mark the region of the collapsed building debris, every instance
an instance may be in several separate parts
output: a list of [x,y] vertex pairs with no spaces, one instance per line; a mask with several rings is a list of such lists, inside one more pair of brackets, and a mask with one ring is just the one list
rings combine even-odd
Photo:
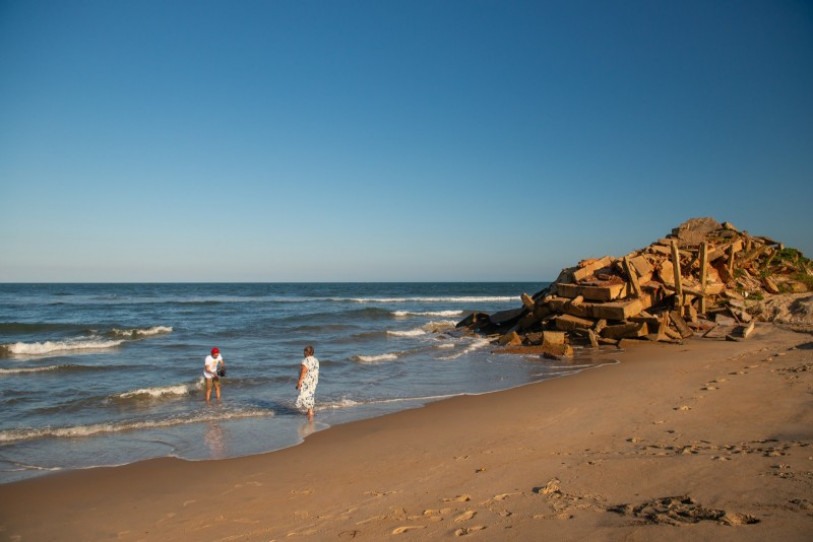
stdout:
[[521,294],[522,307],[490,314],[474,312],[458,323],[457,327],[492,336],[499,352],[543,355],[549,357],[572,356],[574,345],[621,345],[630,340],[645,340],[678,343],[691,336],[733,340],[747,339],[754,330],[754,318],[748,310],[747,302],[778,294],[813,291],[813,263],[799,252],[769,238],[751,235],[727,223],[719,223],[711,218],[694,218],[672,230],[670,234],[646,247],[619,258],[607,256],[580,261],[577,266],[564,269],[553,283],[535,295]]

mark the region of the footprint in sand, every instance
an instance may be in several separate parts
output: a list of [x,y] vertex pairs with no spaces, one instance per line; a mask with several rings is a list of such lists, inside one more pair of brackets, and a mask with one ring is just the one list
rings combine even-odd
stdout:
[[560,481],[558,478],[554,478],[549,480],[544,487],[540,486],[534,487],[532,491],[536,494],[550,495],[553,494],[561,494]]
[[384,520],[388,517],[384,515],[377,515],[379,516],[375,516],[356,522],[356,526],[364,525],[371,522]]
[[740,525],[750,525],[755,524],[760,522],[760,520],[750,515],[737,513],[727,512],[721,520],[722,523],[735,526]]
[[414,525],[410,526],[404,526],[398,527],[392,531],[392,535],[402,534],[407,532],[411,530],[422,529],[426,528],[424,527],[426,526],[419,526]]
[[455,536],[463,536],[482,530],[486,529],[486,526],[476,525],[478,526],[473,526],[465,528],[458,529],[454,532]]
[[513,495],[517,495],[519,493],[505,493],[501,494],[498,494],[494,496],[484,504],[487,504],[491,502],[497,502],[502,501]]
[[423,515],[433,521],[437,521],[442,520],[444,515],[451,513],[452,509],[450,508],[443,508],[441,509],[430,509],[424,510]]
[[309,536],[314,534],[318,532],[318,528],[310,528],[300,531],[291,531],[286,534],[286,537]]
[[378,491],[368,491],[364,492],[364,494],[369,496],[378,497],[384,497],[389,495],[395,493],[395,491],[386,491],[382,492]]
[[800,511],[806,511],[809,515],[813,515],[813,502],[806,499],[794,499],[789,501],[789,504]]
[[467,521],[473,518],[477,514],[476,511],[472,510],[468,510],[454,518],[454,522],[457,523]]
[[719,523],[730,525],[749,525],[759,523],[759,519],[749,515],[730,512],[723,510],[706,508],[688,496],[679,496],[665,497],[648,501],[637,505],[627,504],[617,505],[606,508],[607,511],[635,518],[646,524],[675,525],[695,524],[701,521],[715,521]]
[[445,498],[444,497],[443,502],[467,502],[471,500],[471,496],[466,494],[464,494],[451,498]]

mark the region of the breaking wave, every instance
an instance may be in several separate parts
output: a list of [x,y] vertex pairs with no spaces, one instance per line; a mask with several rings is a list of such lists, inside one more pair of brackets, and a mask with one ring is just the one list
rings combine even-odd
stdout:
[[174,328],[167,326],[155,326],[148,328],[119,329],[114,328],[107,333],[107,337],[96,335],[58,340],[54,340],[38,342],[17,342],[0,345],[0,357],[6,357],[11,355],[28,356],[45,356],[56,353],[72,352],[93,351],[115,348],[128,341],[139,340],[155,336],[171,333]]
[[399,357],[399,355],[395,353],[384,353],[386,354],[372,355],[357,355],[352,357],[352,360],[360,363],[367,364],[373,364],[382,362],[393,361],[397,360]]
[[111,336],[134,340],[147,337],[172,333],[173,328],[169,326],[154,326],[152,327],[143,329],[139,328],[131,329],[112,329]]
[[182,384],[170,386],[143,388],[119,394],[113,397],[117,399],[154,399],[175,396],[184,396],[199,390],[202,388],[202,380],[194,384]]
[[406,330],[399,331],[393,330],[388,330],[387,333],[389,335],[401,337],[412,337],[426,335],[428,332],[421,328]]
[[396,317],[422,316],[433,317],[439,317],[446,318],[460,316],[464,314],[464,310],[443,310],[441,311],[395,311],[391,314]]
[[126,340],[88,339],[73,339],[62,341],[50,341],[30,343],[19,342],[10,344],[0,345],[0,354],[13,355],[29,355],[34,356],[51,354],[56,352],[97,350],[113,348],[120,346]]
[[387,334],[392,336],[405,337],[415,337],[430,334],[441,333],[455,328],[456,323],[452,321],[441,321],[437,322],[433,321],[427,323],[420,327],[407,330],[388,330]]

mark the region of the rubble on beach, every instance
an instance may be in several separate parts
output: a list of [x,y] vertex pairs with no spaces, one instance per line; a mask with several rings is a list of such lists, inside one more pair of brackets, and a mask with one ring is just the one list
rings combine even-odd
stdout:
[[691,336],[732,340],[748,339],[757,318],[770,319],[764,301],[783,296],[803,305],[806,310],[813,307],[813,296],[804,296],[813,290],[813,263],[798,251],[766,237],[750,235],[725,222],[721,224],[711,218],[695,218],[683,223],[664,238],[622,257],[603,257],[583,260],[573,267],[564,269],[551,285],[534,295],[522,293],[522,307],[490,314],[474,312],[458,323],[456,327],[492,337],[498,352],[541,355],[555,358],[573,355],[573,345],[624,345],[630,341],[644,340],[678,343]]

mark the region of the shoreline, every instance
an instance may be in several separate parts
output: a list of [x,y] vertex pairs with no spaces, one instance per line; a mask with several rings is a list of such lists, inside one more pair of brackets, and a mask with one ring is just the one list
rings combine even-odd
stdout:
[[[643,343],[619,354],[620,363],[496,392],[453,397],[408,410],[337,425],[311,434],[299,445],[259,455],[229,459],[194,461],[160,458],[123,466],[56,473],[0,486],[4,506],[0,516],[2,538],[28,540],[116,538],[120,540],[281,540],[294,534],[312,540],[341,537],[375,540],[396,535],[413,540],[475,534],[483,539],[534,540],[541,534],[558,539],[683,539],[689,528],[692,539],[804,540],[813,528],[813,414],[811,410],[811,336],[763,324],[749,341],[732,342],[691,339],[682,345]],[[669,506],[698,521],[677,527],[678,519],[669,515]]]
[[[170,458],[193,462],[240,458],[276,452],[301,445],[306,437],[314,433],[344,424],[392,414],[404,410],[422,408],[429,404],[457,397],[484,395],[513,389],[547,380],[569,377],[584,371],[608,364],[618,363],[618,353],[608,350],[594,352],[586,348],[574,358],[557,365],[547,365],[545,369],[555,376],[544,376],[508,387],[479,391],[453,393],[436,396],[419,396],[384,399],[354,406],[355,411],[348,411],[332,403],[317,405],[316,426],[306,424],[304,416],[297,415],[286,421],[285,431],[279,432],[280,427],[274,427],[277,433],[272,440],[278,444],[270,447],[250,445],[251,451],[224,451],[229,445],[239,441],[239,436],[224,443],[223,429],[213,430],[212,425],[221,424],[226,428],[231,423],[244,421],[249,418],[203,420],[185,427],[188,434],[200,433],[199,439],[205,441],[210,456],[180,455],[158,455],[137,457],[118,463],[76,465],[72,467],[38,468],[18,473],[12,472],[0,481],[0,485],[34,479],[45,476],[101,468],[121,467],[153,459]],[[142,438],[161,438],[154,433],[161,431],[161,427],[132,430],[135,442]],[[260,432],[266,440],[268,427],[262,427],[269,419],[258,419],[254,428],[241,434]],[[120,439],[127,433],[111,431],[101,437],[109,439]],[[212,401],[211,406],[219,408],[220,402]],[[104,450],[104,444],[98,444],[95,449]],[[112,446],[123,446],[120,442]],[[294,410],[293,406],[284,408]]]

